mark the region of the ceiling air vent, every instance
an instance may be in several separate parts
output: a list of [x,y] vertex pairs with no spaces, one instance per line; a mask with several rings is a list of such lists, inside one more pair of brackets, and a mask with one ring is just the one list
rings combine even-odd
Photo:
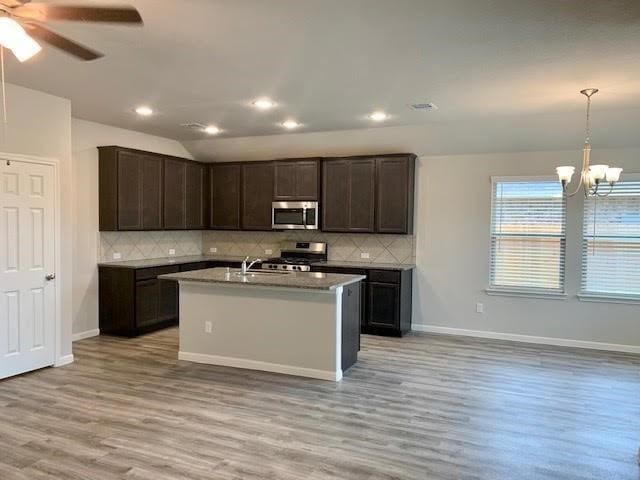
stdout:
[[436,110],[439,108],[434,103],[430,102],[425,102],[423,103],[413,103],[408,105],[408,106],[411,110],[418,111],[429,111]]
[[203,131],[206,127],[206,126],[196,122],[189,122],[187,123],[183,123],[179,125],[183,127],[192,130]]

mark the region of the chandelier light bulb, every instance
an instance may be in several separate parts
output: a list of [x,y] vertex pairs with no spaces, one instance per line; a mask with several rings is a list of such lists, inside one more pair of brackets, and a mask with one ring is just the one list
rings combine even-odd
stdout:
[[571,166],[563,166],[555,168],[558,176],[559,180],[560,181],[566,183],[570,183],[573,175],[575,171],[575,167]]
[[620,178],[620,176],[623,170],[622,168],[615,167],[611,167],[607,169],[605,179],[606,177],[606,181],[612,184],[618,182]]
[[589,167],[589,171],[593,180],[598,181],[605,179],[607,170],[609,169],[609,165],[592,165]]

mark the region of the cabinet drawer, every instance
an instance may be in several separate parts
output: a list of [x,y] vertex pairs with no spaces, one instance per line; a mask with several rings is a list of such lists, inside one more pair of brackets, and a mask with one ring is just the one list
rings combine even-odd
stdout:
[[369,270],[369,280],[373,282],[396,283],[400,283],[401,275],[401,271],[387,270]]
[[140,269],[136,270],[136,281],[152,279],[156,278],[157,276],[165,274],[176,273],[180,271],[179,265],[171,265],[173,266],[168,266],[148,268]]
[[340,267],[317,265],[311,265],[311,272],[319,272],[328,273],[343,274],[360,275],[367,276],[367,270],[350,267]]
[[205,269],[210,268],[208,264],[208,262],[204,261],[202,262],[193,262],[180,265],[180,272],[184,272],[189,271]]

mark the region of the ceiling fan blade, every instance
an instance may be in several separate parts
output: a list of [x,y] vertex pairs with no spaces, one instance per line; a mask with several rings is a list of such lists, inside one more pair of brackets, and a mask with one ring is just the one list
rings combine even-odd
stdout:
[[72,6],[38,3],[26,3],[12,9],[11,13],[16,16],[28,19],[40,21],[60,20],[94,22],[121,23],[134,24],[141,25],[143,22],[139,12],[132,6],[112,7]]
[[33,37],[49,44],[63,51],[84,61],[88,61],[103,57],[103,54],[94,50],[88,48],[80,44],[62,36],[46,28],[36,24],[25,24],[26,31]]

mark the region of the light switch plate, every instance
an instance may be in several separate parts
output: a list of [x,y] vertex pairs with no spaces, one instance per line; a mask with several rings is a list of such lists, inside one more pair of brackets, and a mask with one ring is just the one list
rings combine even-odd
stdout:
[[175,249],[169,249],[168,253],[170,254],[168,255],[175,255],[176,252]]
[[210,247],[209,250],[210,253],[215,253],[217,252],[217,248],[215,247]]
[[478,302],[477,304],[476,302],[476,312],[479,313],[483,313],[484,311],[484,307],[483,303]]
[[212,333],[212,328],[213,326],[211,321],[206,321],[205,324],[205,333],[209,334]]
[[122,257],[121,253],[113,253],[113,258],[114,260],[118,260],[122,258]]
[[266,254],[272,254],[273,252],[273,250],[271,249],[265,249],[264,252]]
[[370,258],[370,254],[367,252],[362,252],[360,255],[361,259],[368,259]]

